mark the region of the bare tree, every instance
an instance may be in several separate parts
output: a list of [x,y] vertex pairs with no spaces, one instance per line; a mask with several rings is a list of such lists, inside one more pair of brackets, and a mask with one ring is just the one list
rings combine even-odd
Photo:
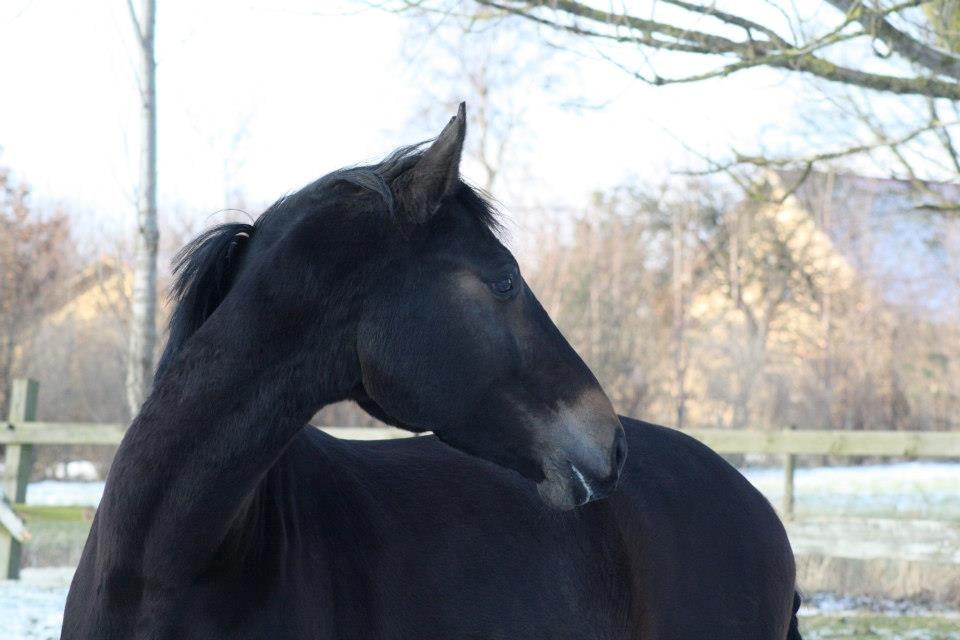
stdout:
[[133,287],[127,358],[126,391],[127,403],[131,415],[137,413],[148,392],[154,364],[154,353],[157,337],[156,322],[157,300],[157,260],[159,240],[159,230],[157,220],[157,125],[155,42],[156,0],[142,0],[140,17],[132,5],[133,0],[128,0],[127,4],[134,29],[140,56],[139,92],[141,103],[141,170],[138,194],[137,229],[134,256]]
[[669,318],[669,300],[660,284],[664,278],[664,247],[669,229],[660,222],[663,211],[658,194],[652,196],[625,188],[596,196],[592,204],[579,215],[568,235],[552,228],[541,228],[538,251],[534,264],[525,277],[566,336],[595,372],[617,408],[624,413],[650,415],[659,414],[654,405],[669,396],[670,374],[662,364],[668,361],[670,329],[663,319]]
[[12,373],[27,342],[39,321],[61,299],[63,275],[68,272],[73,256],[69,234],[69,221],[66,215],[59,213],[44,216],[29,206],[27,186],[14,181],[8,170],[0,167],[0,225],[3,229],[0,239],[0,409],[3,413]]
[[[960,28],[960,5],[954,0],[824,0],[826,11],[809,11],[794,3],[753,0],[723,5],[712,0],[651,0],[617,5],[579,0],[394,0],[391,4],[498,25],[506,15],[539,27],[544,46],[585,50],[612,63],[643,83],[659,86],[719,79],[763,68],[811,79],[811,86],[826,98],[806,105],[807,116],[826,108],[797,140],[799,148],[779,155],[764,151],[733,150],[723,157],[705,158],[708,172],[729,172],[738,167],[801,167],[803,178],[817,165],[844,157],[878,158],[902,176],[923,184],[923,176],[956,178],[960,170],[956,132],[960,124]],[[942,202],[933,192],[926,208],[957,211],[956,203]],[[838,120],[838,114],[852,121],[854,126],[832,127],[827,134],[823,124]]]
[[[682,430],[687,424],[687,405],[688,395],[687,380],[690,361],[690,352],[688,336],[690,321],[690,306],[695,282],[696,262],[692,254],[696,251],[694,239],[701,207],[696,202],[683,202],[674,206],[669,214],[670,226],[670,250],[671,266],[670,285],[672,296],[671,314],[672,322],[672,352],[675,416],[675,427]],[[697,189],[692,189],[692,193],[698,193]]]
[[[809,27],[790,9],[773,5],[774,11],[759,11],[756,3],[749,9],[733,13],[719,9],[716,2],[665,0],[648,3],[648,12],[604,10],[578,0],[476,0],[476,5],[512,14],[551,28],[604,43],[690,54],[717,62],[713,68],[686,75],[662,76],[652,64],[630,70],[638,79],[656,85],[694,82],[710,78],[723,77],[752,68],[767,67],[804,73],[833,82],[904,95],[918,95],[936,98],[960,99],[960,59],[948,48],[930,42],[929,34],[934,32],[920,7],[953,5],[951,1],[909,0],[894,2],[854,0],[825,0],[837,10],[831,23],[809,35]],[[878,72],[832,60],[840,44],[855,43],[883,57],[896,57],[905,64],[899,70],[914,69],[914,73]]]
[[403,55],[409,65],[416,70],[416,78],[420,83],[421,105],[416,116],[419,122],[431,122],[444,117],[462,101],[467,101],[470,132],[465,151],[474,168],[480,170],[475,183],[489,193],[495,190],[502,195],[508,187],[503,179],[505,172],[518,181],[516,174],[524,169],[522,159],[524,148],[516,133],[524,124],[529,103],[530,84],[547,85],[553,80],[554,74],[548,63],[549,54],[540,47],[530,46],[531,30],[526,25],[506,20],[481,22],[417,11],[412,17],[403,48]]

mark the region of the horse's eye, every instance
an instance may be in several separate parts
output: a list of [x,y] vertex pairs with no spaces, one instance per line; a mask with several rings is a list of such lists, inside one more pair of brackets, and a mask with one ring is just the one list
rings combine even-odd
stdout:
[[514,284],[512,276],[507,275],[502,277],[493,283],[492,286],[495,292],[499,294],[505,294],[510,292],[513,288]]

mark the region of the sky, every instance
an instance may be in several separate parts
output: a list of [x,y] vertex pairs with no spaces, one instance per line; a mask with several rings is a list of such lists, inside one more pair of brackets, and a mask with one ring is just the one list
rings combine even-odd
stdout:
[[[427,53],[410,63],[400,54],[410,19],[343,0],[276,0],[272,2],[158,0],[157,41],[159,116],[159,199],[162,214],[215,217],[230,190],[242,190],[247,203],[265,204],[336,168],[380,157],[396,147],[435,135],[445,123],[417,120],[426,95],[456,94],[456,87],[436,87]],[[118,0],[5,0],[0,5],[0,59],[6,61],[0,91],[0,163],[31,185],[38,205],[67,207],[79,217],[88,238],[126,232],[132,227],[138,164],[139,113],[133,33],[125,3]],[[717,155],[730,149],[777,148],[791,135],[790,116],[804,97],[797,80],[760,70],[715,82],[659,88],[644,85],[608,63],[572,55],[564,60],[569,86],[545,90],[531,81],[524,128],[515,134],[528,159],[526,186],[550,202],[577,207],[594,191],[634,178],[654,182],[697,163],[699,155]],[[573,109],[560,96],[578,92],[593,108]]]

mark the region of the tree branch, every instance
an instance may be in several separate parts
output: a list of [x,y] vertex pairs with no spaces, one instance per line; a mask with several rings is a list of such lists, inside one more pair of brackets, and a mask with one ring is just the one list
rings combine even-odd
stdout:
[[142,50],[146,45],[146,37],[135,9],[133,5],[133,0],[126,0],[126,3],[134,31],[138,41],[138,44]]
[[[863,0],[826,0],[831,5],[857,20],[868,32],[888,46],[891,50],[904,58],[921,66],[936,74],[960,80],[960,58],[950,53],[941,51],[927,45],[893,26],[885,17],[890,11],[881,12],[874,8],[867,6]],[[923,4],[927,0],[917,0],[897,6],[898,10]]]
[[769,158],[762,156],[753,156],[736,153],[734,159],[726,163],[718,163],[705,171],[687,172],[688,175],[705,175],[730,170],[737,166],[750,165],[762,168],[781,168],[797,165],[811,166],[815,164],[847,157],[871,152],[879,149],[900,147],[914,140],[924,134],[937,130],[960,125],[960,120],[946,123],[934,122],[913,130],[897,138],[891,139],[881,135],[877,130],[872,131],[878,138],[875,142],[858,145],[839,150],[823,152],[799,158],[795,157],[787,158]]
[[693,4],[682,0],[661,0],[666,4],[673,5],[691,12],[713,17],[725,23],[745,29],[749,36],[753,30],[765,34],[770,41],[785,48],[792,45],[772,29],[751,20],[725,12],[721,11],[714,6],[705,6]]
[[[579,35],[660,49],[737,58],[717,70],[682,78],[648,78],[638,73],[633,74],[653,84],[691,82],[727,75],[741,70],[763,66],[807,73],[826,80],[883,92],[960,100],[960,86],[952,79],[960,79],[960,58],[932,49],[892,26],[884,16],[921,4],[923,0],[912,0],[884,9],[872,9],[867,19],[859,0],[830,0],[831,4],[853,7],[841,24],[829,33],[803,45],[792,45],[774,30],[746,18],[682,0],[662,0],[670,5],[698,15],[709,16],[729,25],[746,29],[748,37],[744,40],[737,40],[700,30],[682,28],[672,24],[628,14],[599,10],[576,0],[476,0],[478,4],[518,16],[545,26]],[[880,38],[906,59],[950,80],[918,76],[903,76],[869,72],[837,64],[813,53],[818,50],[852,38],[869,36]],[[613,34],[544,16],[541,11],[548,11],[612,28]],[[859,22],[867,30],[850,34],[843,31],[852,22]],[[753,33],[763,34],[764,38],[754,40]],[[632,31],[629,35],[622,33],[623,28]]]

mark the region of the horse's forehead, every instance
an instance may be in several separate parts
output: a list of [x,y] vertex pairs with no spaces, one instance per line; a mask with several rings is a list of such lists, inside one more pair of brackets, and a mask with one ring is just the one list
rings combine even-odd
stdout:
[[460,244],[467,248],[474,248],[485,251],[503,247],[502,243],[484,222],[473,212],[464,206],[452,205],[449,210],[443,212],[434,223],[437,233],[433,234],[441,240],[449,243]]

